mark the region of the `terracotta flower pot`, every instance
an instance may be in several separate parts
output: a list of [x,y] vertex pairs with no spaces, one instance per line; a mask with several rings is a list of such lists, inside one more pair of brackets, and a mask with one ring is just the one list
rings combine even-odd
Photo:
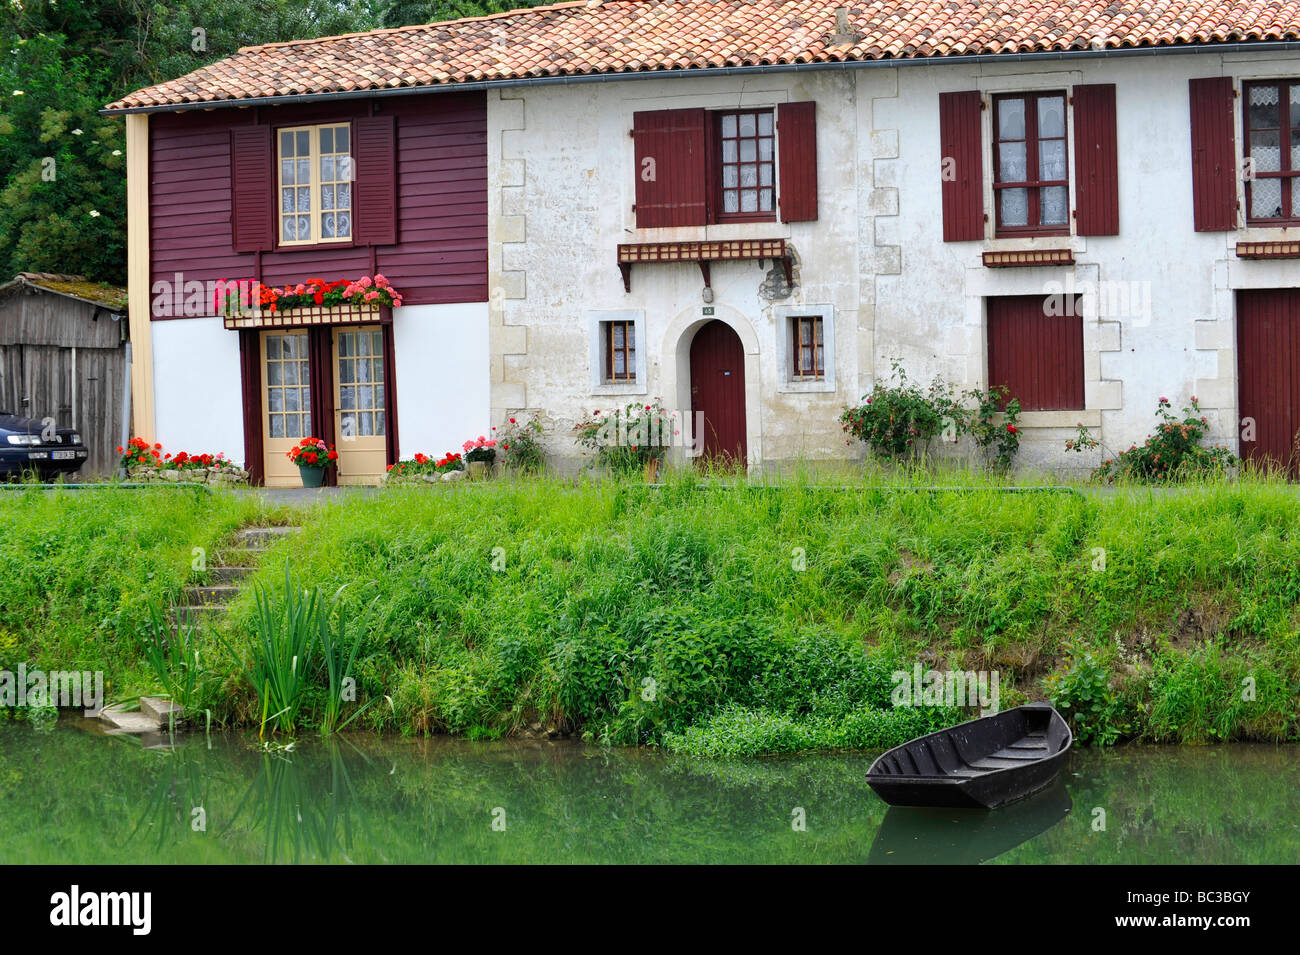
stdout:
[[644,464],[644,472],[645,482],[650,484],[657,483],[659,478],[659,469],[660,463],[658,458],[648,458]]
[[325,468],[321,467],[312,467],[299,465],[299,471],[303,487],[308,488],[318,488],[324,486],[325,474]]

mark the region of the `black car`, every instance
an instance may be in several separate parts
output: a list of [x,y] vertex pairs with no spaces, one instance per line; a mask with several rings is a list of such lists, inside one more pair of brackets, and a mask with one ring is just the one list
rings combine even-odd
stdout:
[[33,471],[42,478],[74,473],[82,466],[89,454],[79,433],[69,428],[47,428],[39,421],[0,411],[0,478],[17,477],[24,473]]

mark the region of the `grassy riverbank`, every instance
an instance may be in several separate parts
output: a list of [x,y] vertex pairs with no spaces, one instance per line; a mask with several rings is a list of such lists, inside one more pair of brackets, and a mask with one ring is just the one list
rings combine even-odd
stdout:
[[[304,531],[274,547],[255,580],[282,591],[286,558],[303,581],[339,598],[351,634],[361,633],[357,661],[358,700],[377,700],[353,726],[491,737],[558,725],[617,743],[652,742],[678,752],[717,755],[888,745],[967,713],[890,706],[891,672],[913,668],[998,671],[1003,707],[1046,695],[1075,706],[1083,736],[1179,742],[1300,739],[1300,500],[1290,486],[1252,483],[1152,492],[1000,494],[976,482],[957,494],[875,484],[842,491],[789,482],[780,487],[705,487],[682,478],[662,488],[607,483],[579,486],[550,481],[397,491],[340,499],[291,516]],[[112,693],[127,696],[154,688],[138,632],[148,597],[174,595],[191,574],[191,548],[210,547],[240,524],[290,520],[248,495],[151,491],[15,493],[0,500],[0,664],[104,670]],[[204,636],[204,702],[221,721],[257,723],[257,697],[221,641]],[[250,589],[233,607],[223,637],[240,654],[247,652],[255,607]],[[308,727],[319,715],[323,676],[305,707]]]

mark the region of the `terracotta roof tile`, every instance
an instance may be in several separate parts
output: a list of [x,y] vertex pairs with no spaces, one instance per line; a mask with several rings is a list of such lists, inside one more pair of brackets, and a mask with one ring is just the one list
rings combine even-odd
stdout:
[[[591,5],[581,0],[483,17],[245,48],[235,55],[174,80],[135,92],[108,106],[108,110],[189,105],[267,97],[440,85],[488,80],[873,59],[931,57],[1268,40],[1300,40],[1300,0],[857,0],[609,0]],[[835,9],[848,4],[850,28],[860,39],[831,45],[837,30]]]

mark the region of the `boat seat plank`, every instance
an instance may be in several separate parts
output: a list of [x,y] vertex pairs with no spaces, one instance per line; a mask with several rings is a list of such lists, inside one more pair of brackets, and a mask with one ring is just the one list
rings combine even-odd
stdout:
[[971,764],[972,768],[981,769],[987,771],[1014,767],[1025,764],[1022,759],[1006,759],[993,755],[975,760]]

